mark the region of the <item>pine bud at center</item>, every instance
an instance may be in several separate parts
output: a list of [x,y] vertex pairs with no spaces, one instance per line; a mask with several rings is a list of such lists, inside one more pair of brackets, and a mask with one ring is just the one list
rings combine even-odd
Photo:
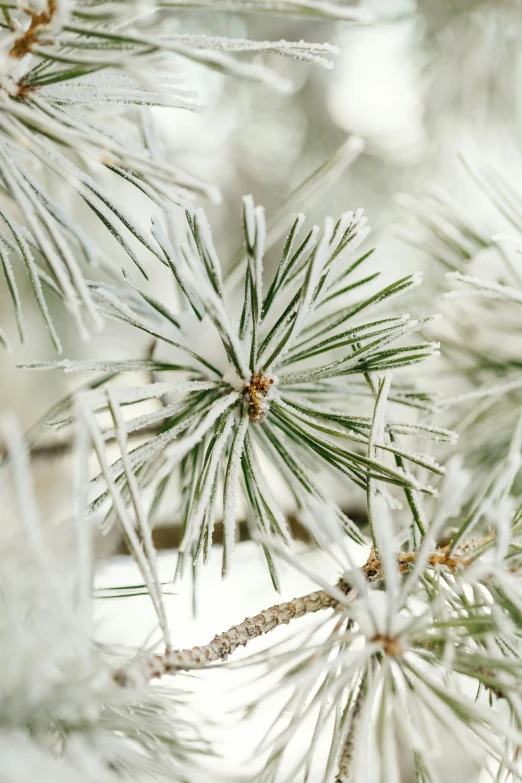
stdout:
[[266,417],[270,408],[270,401],[275,397],[275,386],[277,378],[258,373],[252,376],[245,388],[245,392],[248,396],[249,400],[249,419],[254,423],[261,423]]

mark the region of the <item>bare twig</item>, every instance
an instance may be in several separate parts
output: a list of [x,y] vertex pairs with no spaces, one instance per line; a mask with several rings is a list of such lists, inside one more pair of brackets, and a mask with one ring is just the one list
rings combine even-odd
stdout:
[[[138,662],[137,668],[132,667],[118,670],[113,677],[119,685],[125,685],[136,680],[159,678],[168,674],[174,674],[178,671],[191,669],[218,661],[225,661],[239,646],[245,646],[250,640],[263,635],[281,625],[286,625],[292,620],[326,609],[339,607],[338,600],[325,590],[320,590],[281,604],[275,605],[252,617],[248,617],[237,626],[233,626],[223,633],[216,635],[209,644],[181,650],[166,650],[165,654],[152,656],[144,662]],[[344,580],[340,580],[337,586],[345,595],[352,589]]]

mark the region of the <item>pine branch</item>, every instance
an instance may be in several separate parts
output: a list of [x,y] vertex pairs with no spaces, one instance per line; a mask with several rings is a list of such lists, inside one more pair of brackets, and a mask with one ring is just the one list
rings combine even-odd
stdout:
[[[183,62],[190,61],[235,78],[258,82],[280,91],[292,90],[292,84],[258,59],[263,55],[275,55],[330,69],[339,50],[331,44],[281,40],[256,41],[173,31],[168,19],[189,3],[153,1],[146,15],[137,0],[104,4],[71,0],[41,0],[27,3],[0,2],[4,22],[0,27],[3,57],[0,78],[0,190],[2,197],[0,244],[1,263],[22,343],[26,337],[22,305],[17,285],[19,271],[28,275],[35,299],[56,350],[61,353],[62,345],[46,298],[48,289],[62,298],[80,335],[87,340],[90,331],[102,329],[103,321],[81,264],[100,268],[116,279],[120,273],[109,244],[114,240],[144,277],[148,277],[140,258],[144,251],[165,260],[136,215],[128,213],[119,197],[113,198],[111,184],[123,180],[162,211],[171,211],[174,204],[186,207],[195,196],[217,201],[220,193],[215,187],[167,160],[157,161],[158,146],[151,117],[142,121],[143,139],[131,132],[122,110],[108,129],[105,120],[105,106],[141,107],[158,106],[199,112],[201,104],[184,83]],[[223,3],[219,10],[232,13],[245,11],[367,21],[367,13],[328,2],[278,0],[268,3]],[[85,229],[82,218],[74,218],[70,198],[95,215],[98,230]],[[64,181],[68,190],[67,203],[52,194],[56,186],[63,188]],[[103,166],[107,185],[90,174]],[[0,329],[0,344],[10,347],[9,339]],[[195,6],[214,11],[213,2],[202,2]]]
[[75,479],[70,493],[75,516],[60,525],[42,516],[36,499],[26,446],[14,419],[4,414],[0,419],[0,441],[10,456],[0,473],[0,499],[3,507],[2,546],[5,556],[0,559],[1,600],[0,605],[0,751],[2,780],[37,780],[42,782],[135,781],[142,783],[194,783],[201,780],[197,753],[211,752],[200,731],[201,718],[190,711],[176,689],[143,687],[115,688],[112,674],[120,650],[107,644],[99,645],[93,634],[93,527],[84,510],[88,454],[83,433],[79,433]]
[[[477,196],[465,210],[459,198],[446,193],[442,188],[431,186],[423,199],[408,199],[405,205],[413,219],[411,236],[407,240],[428,255],[435,263],[432,268],[446,273],[434,278],[432,284],[439,293],[444,316],[444,362],[453,392],[439,398],[440,408],[448,411],[459,434],[459,455],[471,471],[468,486],[468,504],[473,507],[500,468],[503,456],[508,452],[521,405],[520,349],[518,343],[522,294],[522,273],[520,264],[522,193],[503,168],[489,163],[476,154],[472,159],[462,158],[466,178],[462,184],[469,186],[468,178],[473,180]],[[487,212],[483,210],[482,195],[487,199]]]
[[[148,694],[147,683],[152,679],[226,660],[237,648],[297,618],[332,609],[324,622],[332,627],[329,633],[299,646],[288,669],[288,652],[270,654],[271,672],[281,665],[290,684],[295,683],[296,691],[276,721],[290,721],[277,736],[266,766],[266,781],[276,781],[278,759],[310,710],[320,707],[314,737],[329,729],[329,712],[335,708],[337,717],[328,765],[337,763],[338,782],[359,781],[367,759],[361,749],[376,741],[377,756],[397,768],[393,721],[399,710],[406,716],[422,703],[441,717],[451,711],[456,729],[481,739],[492,757],[510,763],[505,741],[521,743],[520,724],[516,713],[522,662],[513,647],[513,628],[522,628],[520,588],[515,567],[522,548],[513,541],[507,550],[502,524],[488,536],[464,539],[461,531],[449,542],[431,546],[431,539],[440,528],[440,522],[433,523],[421,547],[413,552],[398,551],[392,541],[389,551],[372,551],[364,567],[346,572],[335,587],[316,576],[321,590],[269,608],[214,637],[209,644],[185,650],[166,649],[164,654],[135,660],[126,667],[107,672],[108,688],[103,700],[117,705],[119,698],[130,701],[141,685]],[[46,550],[39,523],[25,483],[28,462],[25,450],[15,450],[16,439],[9,438],[19,509],[32,536],[30,546],[53,586],[59,591],[62,585],[55,581],[54,553]],[[451,644],[451,675],[471,677],[494,698],[502,697],[516,722],[511,725],[469,698],[441,684],[440,672],[448,673],[447,650]],[[141,590],[146,583],[152,598],[161,585],[145,546],[144,583],[130,591]],[[381,527],[390,521],[374,515],[376,539],[385,543]],[[145,511],[135,500],[137,519],[146,533]],[[417,747],[408,724],[405,728],[408,747],[415,753]],[[520,515],[518,511],[511,529],[514,537],[521,535]],[[424,602],[424,613],[418,614],[417,602],[412,613],[410,596]],[[116,430],[124,437],[119,413],[114,406]],[[312,750],[305,751],[297,766],[310,763]],[[83,459],[87,465],[87,433],[83,433]],[[509,476],[500,481],[496,493],[509,487]],[[480,596],[490,596],[497,611],[488,611],[489,602]],[[505,557],[506,569],[498,569],[499,557]],[[12,613],[17,623],[25,621],[22,614]],[[90,603],[90,590],[81,589],[86,601]],[[88,520],[84,514],[82,523],[88,535]],[[140,724],[140,731],[147,731],[148,723]],[[116,488],[111,487],[116,499],[121,500]],[[306,573],[304,563],[296,563]]]
[[[336,594],[340,591],[351,600],[355,600],[358,591],[342,577],[336,585],[270,607],[217,635],[207,645],[177,650],[166,650],[164,654],[155,655],[128,668],[119,669],[114,676],[115,681],[122,686],[134,681],[135,676],[140,680],[158,678],[220,661],[224,661],[241,646],[246,646],[248,642],[298,618],[327,609],[340,610],[344,605]],[[452,573],[471,564],[478,553],[493,541],[494,535],[489,535],[478,539],[464,540],[459,544],[458,551],[454,553],[450,544],[435,549],[425,560],[425,568],[445,568]],[[361,570],[368,584],[383,579],[382,557],[373,549]],[[395,559],[400,573],[408,573],[416,562],[418,552],[400,552]],[[395,639],[387,638],[389,649],[399,649]]]
[[[170,482],[179,480],[181,488],[179,510],[184,532],[176,574],[180,578],[191,563],[210,557],[216,511],[223,505],[224,542],[223,573],[230,569],[236,534],[236,512],[242,495],[246,501],[248,522],[264,537],[269,533],[289,544],[288,524],[266,474],[266,457],[278,469],[295,501],[306,526],[311,506],[319,500],[331,510],[325,524],[360,543],[365,542],[358,528],[322,491],[310,463],[338,471],[364,490],[370,480],[380,493],[385,482],[429,494],[435,490],[413,473],[413,465],[440,476],[445,470],[429,456],[401,448],[389,435],[395,432],[431,440],[453,440],[452,432],[428,425],[386,421],[369,454],[372,418],[348,413],[350,399],[364,395],[373,407],[373,389],[359,386],[354,378],[412,365],[438,354],[437,343],[395,344],[423,329],[432,319],[411,320],[405,315],[360,321],[360,316],[419,285],[420,275],[410,275],[380,289],[361,292],[377,275],[359,278],[360,267],[371,255],[353,256],[370,231],[362,210],[344,213],[336,222],[326,218],[322,231],[314,226],[301,240],[297,239],[306,219],[300,214],[291,227],[278,269],[266,286],[263,273],[267,234],[263,209],[246,196],[243,203],[243,228],[246,256],[241,268],[245,289],[243,307],[234,312],[210,226],[203,211],[186,211],[186,224],[178,228],[165,215],[165,225],[155,221],[153,234],[185,302],[187,314],[180,325],[166,303],[150,296],[145,288],[131,281],[131,293],[100,285],[91,288],[102,313],[151,336],[173,353],[172,364],[145,360],[33,363],[25,367],[36,370],[60,367],[66,372],[99,371],[108,375],[84,395],[85,407],[95,414],[91,422],[101,443],[114,437],[114,430],[97,415],[107,410],[112,378],[119,373],[156,370],[172,381],[118,388],[112,404],[125,407],[124,428],[127,434],[148,434],[140,444],[105,468],[92,482],[100,490],[91,507],[105,511],[108,526],[118,521],[107,491],[109,480],[120,488],[126,501],[134,473],[141,489],[149,487],[156,506]],[[168,404],[132,418],[132,405],[173,395]],[[263,548],[275,587],[279,584],[271,540]],[[416,404],[419,394],[401,396],[390,390],[390,401]],[[148,429],[162,423],[157,434]]]
[[[250,640],[266,634],[281,625],[286,625],[291,621],[322,610],[340,607],[339,599],[333,595],[337,590],[333,587],[331,592],[320,590],[271,607],[252,617],[248,617],[237,626],[232,626],[226,631],[216,635],[208,645],[178,650],[167,650],[164,654],[151,657],[144,664],[140,662],[135,666],[118,670],[114,676],[115,681],[122,686],[132,683],[137,676],[138,681],[172,675],[179,671],[192,669],[219,661],[224,661],[241,646],[246,646]],[[342,578],[337,584],[337,589],[347,596],[353,590]]]

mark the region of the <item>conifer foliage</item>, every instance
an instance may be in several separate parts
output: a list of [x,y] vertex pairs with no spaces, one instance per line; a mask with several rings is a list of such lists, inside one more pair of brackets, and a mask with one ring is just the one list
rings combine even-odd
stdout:
[[[281,233],[292,199],[273,218],[247,194],[237,215],[243,245],[231,262],[220,249],[219,216],[212,228],[201,203],[220,200],[217,187],[167,159],[150,108],[202,112],[183,67],[189,62],[275,91],[292,89],[275,64],[282,57],[329,69],[338,50],[331,43],[238,38],[193,31],[213,15],[244,15],[276,24],[291,19],[367,24],[372,18],[364,7],[326,0],[111,0],[0,0],[0,259],[10,313],[0,331],[5,354],[13,350],[12,321],[22,342],[32,343],[26,309],[39,310],[57,353],[62,353],[59,323],[64,321],[85,341],[112,321],[135,351],[125,359],[108,355],[25,362],[17,372],[85,373],[83,385],[62,400],[25,436],[9,411],[0,415],[0,548],[0,783],[117,783],[190,783],[219,778],[209,765],[208,725],[191,703],[192,673],[209,678],[240,648],[286,624],[290,632],[237,665],[256,672],[256,702],[243,704],[247,722],[261,705],[273,718],[260,737],[250,779],[264,783],[438,783],[447,778],[440,752],[449,734],[467,755],[481,781],[522,781],[522,597],[520,559],[522,548],[522,417],[520,404],[520,198],[494,167],[466,164],[487,198],[494,237],[440,189],[410,203],[416,225],[407,240],[431,257],[429,299],[446,317],[428,311],[415,318],[397,308],[416,302],[422,273],[397,274],[377,269],[365,211],[340,203],[339,216],[314,225],[297,208]],[[155,542],[155,527],[166,516],[180,530],[174,581],[187,579],[220,553],[222,577],[243,557],[240,527],[264,556],[275,592],[282,591],[281,565],[313,581],[314,591],[268,607],[188,649],[175,649]],[[135,650],[101,643],[95,621],[97,601],[141,595],[149,600],[162,638]],[[39,508],[30,458],[52,453],[40,444],[44,428],[67,453],[74,477],[58,523]],[[112,529],[125,543],[141,575],[140,585],[96,588],[99,537]],[[295,200],[330,181],[341,160],[363,144],[354,139],[297,190]],[[297,519],[308,547],[328,565],[315,571],[294,539],[292,520]],[[356,524],[339,496],[365,503],[365,519]],[[124,202],[129,189],[145,200],[149,212],[137,215]],[[484,252],[498,265],[483,272]],[[223,526],[222,547],[214,540],[218,523]]]

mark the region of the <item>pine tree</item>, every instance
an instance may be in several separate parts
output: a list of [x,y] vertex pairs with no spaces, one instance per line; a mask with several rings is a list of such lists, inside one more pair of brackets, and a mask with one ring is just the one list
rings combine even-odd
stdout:
[[[487,205],[488,226],[439,188],[409,202],[408,242],[431,257],[425,286],[420,271],[392,278],[376,267],[368,218],[356,204],[315,226],[299,209],[306,209],[361,152],[365,143],[352,136],[271,215],[246,194],[236,212],[242,246],[231,260],[219,248],[220,225],[204,211],[220,198],[217,187],[169,159],[152,107],[194,112],[199,102],[184,79],[187,62],[280,92],[291,89],[275,57],[328,68],[339,51],[330,43],[224,37],[194,32],[196,21],[217,13],[227,18],[340,20],[358,26],[372,21],[367,10],[326,0],[167,0],[150,3],[90,0],[1,1],[0,256],[9,308],[0,333],[6,353],[35,338],[30,309],[37,311],[58,354],[71,328],[83,342],[115,321],[135,353],[125,358],[40,358],[17,366],[31,384],[39,371],[85,373],[83,381],[26,434],[8,410],[0,417],[0,493],[3,503],[0,568],[0,783],[34,780],[95,783],[209,780],[207,727],[187,697],[187,674],[221,667],[238,648],[287,624],[289,636],[242,660],[267,684],[244,718],[262,702],[272,708],[272,723],[260,740],[256,781],[441,782],[438,748],[450,732],[485,780],[522,780],[521,638],[522,430],[519,343],[522,291],[518,250],[522,199],[496,166],[465,162]],[[223,578],[238,565],[242,529],[263,555],[274,590],[281,591],[281,566],[304,573],[318,589],[269,607],[189,649],[175,649],[154,534],[166,509],[180,530],[174,584],[195,575],[220,551]],[[153,606],[160,638],[133,650],[100,642],[94,616],[97,601],[144,594]],[[38,506],[30,457],[48,460],[55,450],[69,454],[75,476],[57,522]],[[96,588],[100,535],[114,530],[125,544],[140,573],[140,585]],[[453,18],[449,4],[420,4],[427,32],[492,19],[517,18],[518,3],[469,3]],[[332,485],[365,500],[364,524],[334,500]],[[301,555],[295,519],[310,551],[323,553],[329,574],[315,572]],[[138,194],[143,212],[124,204],[129,193]],[[505,104],[490,114],[502,121]]]

